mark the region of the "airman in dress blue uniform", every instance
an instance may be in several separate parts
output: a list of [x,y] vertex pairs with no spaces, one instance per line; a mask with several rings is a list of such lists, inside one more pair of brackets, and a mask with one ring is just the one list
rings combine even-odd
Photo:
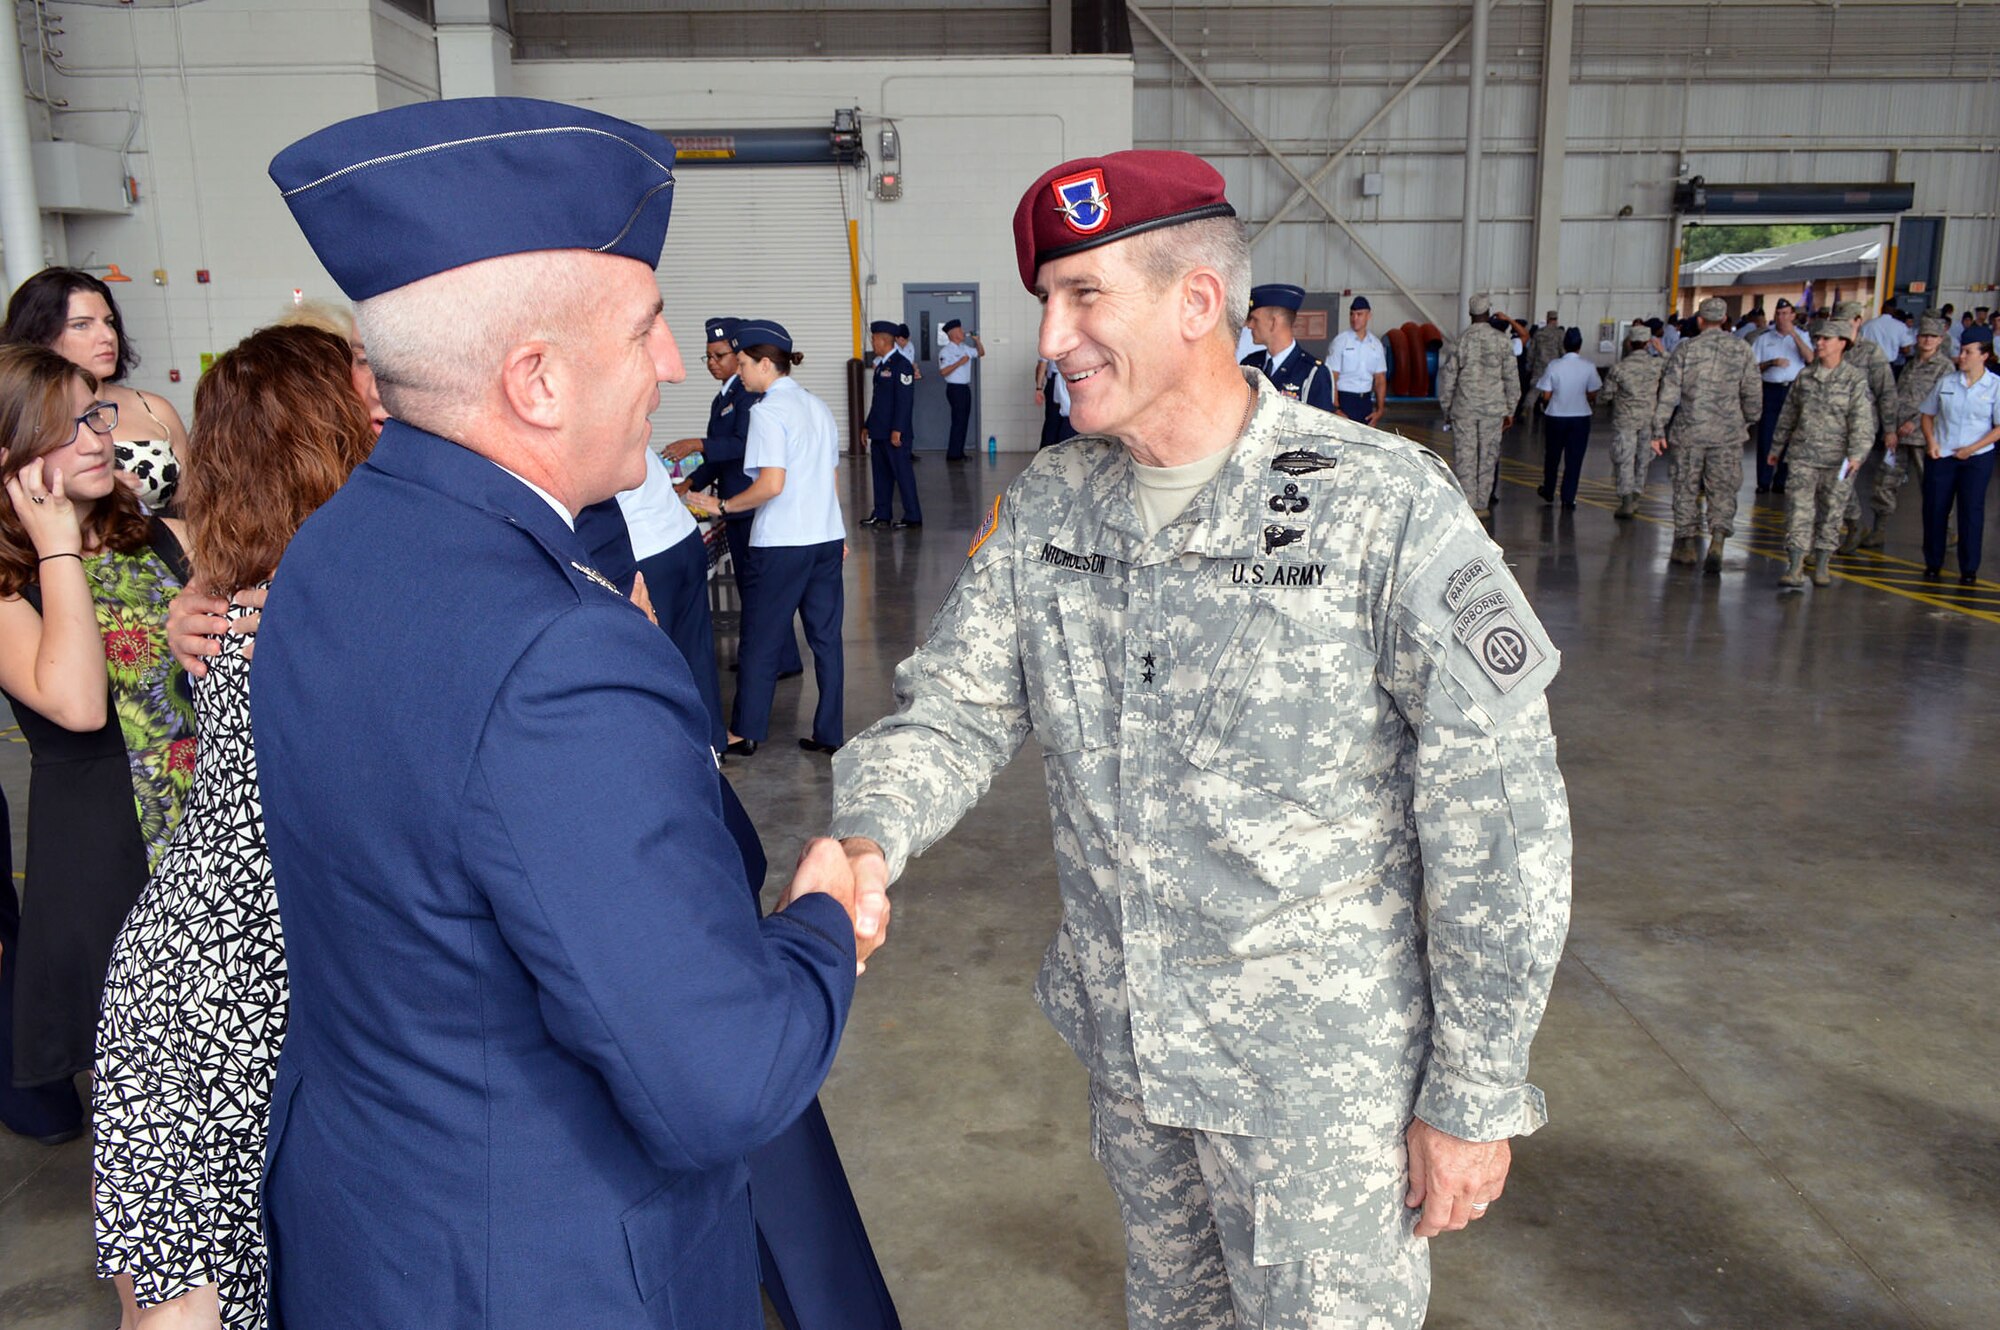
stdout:
[[1295,341],[1293,332],[1297,312],[1302,308],[1306,294],[1303,288],[1288,284],[1269,284],[1252,287],[1249,327],[1263,349],[1244,358],[1241,364],[1261,371],[1284,396],[1330,412],[1334,409],[1333,380],[1324,363]]
[[899,325],[886,321],[874,321],[870,329],[875,362],[871,373],[873,388],[865,429],[869,442],[874,499],[871,515],[860,522],[865,528],[889,525],[892,518],[892,491],[900,494],[903,514],[902,526],[922,525],[922,512],[911,464],[915,369],[897,350],[894,338]]
[[[588,560],[573,514],[641,481],[657,383],[682,374],[653,275],[671,208],[673,146],[650,130],[545,101],[482,98],[420,103],[334,125],[281,152],[270,171],[323,264],[354,301],[394,417],[366,465],[300,529],[270,596],[253,677],[253,731],[291,979],[290,1023],[275,1088],[264,1188],[276,1327],[758,1327],[757,1254],[744,1159],[806,1112],[836,1050],[856,974],[852,873],[832,846],[810,846],[783,912],[758,921],[736,892],[747,866],[696,691],[680,654]],[[494,370],[464,353],[479,338],[508,345]]]
[[[678,460],[699,450],[704,460],[688,478],[687,487],[695,491],[715,487],[725,500],[741,493],[752,483],[742,467],[751,411],[761,395],[745,389],[736,371],[736,352],[729,342],[741,320],[727,316],[706,320],[707,351],[705,359],[711,375],[723,383],[712,401],[705,436],[677,441],[666,450],[668,458]],[[750,537],[752,514],[746,512],[726,520],[724,527],[739,595],[745,602],[755,596],[756,570]],[[788,636],[780,643],[780,679],[796,677],[804,671],[796,641]]]

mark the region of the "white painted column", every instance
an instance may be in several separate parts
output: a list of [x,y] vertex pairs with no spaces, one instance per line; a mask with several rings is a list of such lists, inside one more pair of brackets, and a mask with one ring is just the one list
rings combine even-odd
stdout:
[[512,41],[505,0],[435,0],[434,10],[441,98],[512,95]]
[[1483,112],[1491,0],[1473,0],[1468,87],[1468,115],[1464,165],[1464,195],[1462,217],[1458,308],[1451,326],[1456,327],[1476,289],[1481,195],[1480,189],[1483,148]]
[[12,8],[0,28],[9,38],[0,49],[0,245],[4,245],[4,264],[8,294],[44,267],[44,239],[33,165],[21,47]]
[[1531,304],[1524,320],[1532,327],[1539,326],[1547,310],[1556,309],[1560,272],[1562,207],[1575,6],[1576,0],[1546,0],[1546,32],[1544,50],[1537,194],[1534,215],[1534,256]]

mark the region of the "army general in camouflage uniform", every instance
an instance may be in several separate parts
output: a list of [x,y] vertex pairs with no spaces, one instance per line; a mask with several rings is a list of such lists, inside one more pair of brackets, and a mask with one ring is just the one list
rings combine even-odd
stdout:
[[1127,1318],[1141,1330],[1314,1325],[1416,1330],[1428,1298],[1427,1238],[1477,1219],[1501,1194],[1510,1139],[1545,1120],[1526,1062],[1567,928],[1570,846],[1567,804],[1544,697],[1558,654],[1441,462],[1414,444],[1286,399],[1231,354],[1249,283],[1248,245],[1213,168],[1186,153],[1133,152],[1065,163],[1034,183],[1015,214],[1022,279],[1045,302],[1039,348],[1069,380],[1079,438],[1042,452],[993,505],[922,647],[896,671],[897,710],[837,754],[834,826],[865,876],[880,881],[948,832],[1032,734],[1044,761],[1063,914],[1036,987],[1042,1007],[1091,1073],[1093,1146],[1120,1201],[1127,1235]]
[[1817,587],[1831,584],[1829,560],[1839,541],[1841,518],[1857,472],[1877,436],[1875,417],[1865,373],[1843,357],[1854,340],[1849,323],[1822,319],[1811,326],[1816,362],[1801,372],[1792,384],[1774,430],[1772,451],[1765,461],[1774,467],[1782,453],[1788,465],[1785,543],[1788,563],[1779,583],[1788,590],[1803,586],[1803,565],[1809,549],[1814,557],[1812,580]]
[[1707,573],[1721,573],[1724,541],[1732,533],[1741,482],[1744,441],[1761,416],[1762,382],[1750,346],[1720,326],[1726,318],[1726,305],[1718,298],[1703,299],[1697,311],[1701,332],[1680,342],[1666,360],[1652,422],[1652,448],[1657,455],[1672,450],[1674,541],[1670,557],[1674,563],[1695,563],[1702,529],[1702,501],[1706,499],[1710,545],[1705,564]]
[[1632,324],[1626,332],[1623,358],[1605,370],[1599,404],[1611,406],[1613,429],[1612,459],[1615,489],[1620,499],[1614,517],[1630,521],[1639,508],[1653,455],[1650,448],[1653,416],[1666,359],[1651,353],[1652,330],[1645,324]]
[[1511,408],[1517,388],[1515,359],[1508,335],[1493,325],[1490,299],[1483,294],[1470,297],[1467,310],[1473,322],[1443,349],[1437,380],[1438,399],[1453,435],[1452,471],[1478,518],[1489,517],[1488,504],[1497,482],[1502,432],[1512,425]]

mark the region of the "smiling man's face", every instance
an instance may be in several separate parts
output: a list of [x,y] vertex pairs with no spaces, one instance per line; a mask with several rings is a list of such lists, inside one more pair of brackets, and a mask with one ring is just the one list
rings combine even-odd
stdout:
[[1038,272],[1037,293],[1044,301],[1039,340],[1040,355],[1055,363],[1069,385],[1071,422],[1081,431],[1131,439],[1147,437],[1147,418],[1182,375],[1189,347],[1180,334],[1183,278],[1156,290],[1131,257],[1132,241],[1118,241],[1045,263]]

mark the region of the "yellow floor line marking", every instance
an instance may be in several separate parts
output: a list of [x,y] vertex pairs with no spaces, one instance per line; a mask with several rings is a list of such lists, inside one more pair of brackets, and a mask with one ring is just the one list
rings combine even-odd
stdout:
[[[1917,583],[1934,587],[1932,591],[1908,590],[1902,582],[1903,569],[1921,571],[1922,563],[1874,551],[1862,551],[1854,555],[1836,555],[1829,567],[1835,578],[1980,621],[2000,624],[2000,612],[1978,608],[2000,593],[2000,585],[1984,579],[1957,593],[1938,583]],[[1739,516],[1746,515],[1750,533],[1731,538],[1747,553],[1781,563],[1787,558],[1782,545],[1784,517],[1768,508],[1739,507]],[[1671,488],[1651,484],[1635,518],[1671,531]],[[1500,479],[1506,483],[1532,490],[1540,489],[1542,472],[1536,465],[1511,458],[1501,458]],[[1599,479],[1580,483],[1577,502],[1608,511],[1616,511],[1616,489]],[[1454,448],[1450,436],[1427,426],[1415,426],[1410,437],[1448,456]],[[1762,535],[1776,539],[1777,544],[1760,543]]]

